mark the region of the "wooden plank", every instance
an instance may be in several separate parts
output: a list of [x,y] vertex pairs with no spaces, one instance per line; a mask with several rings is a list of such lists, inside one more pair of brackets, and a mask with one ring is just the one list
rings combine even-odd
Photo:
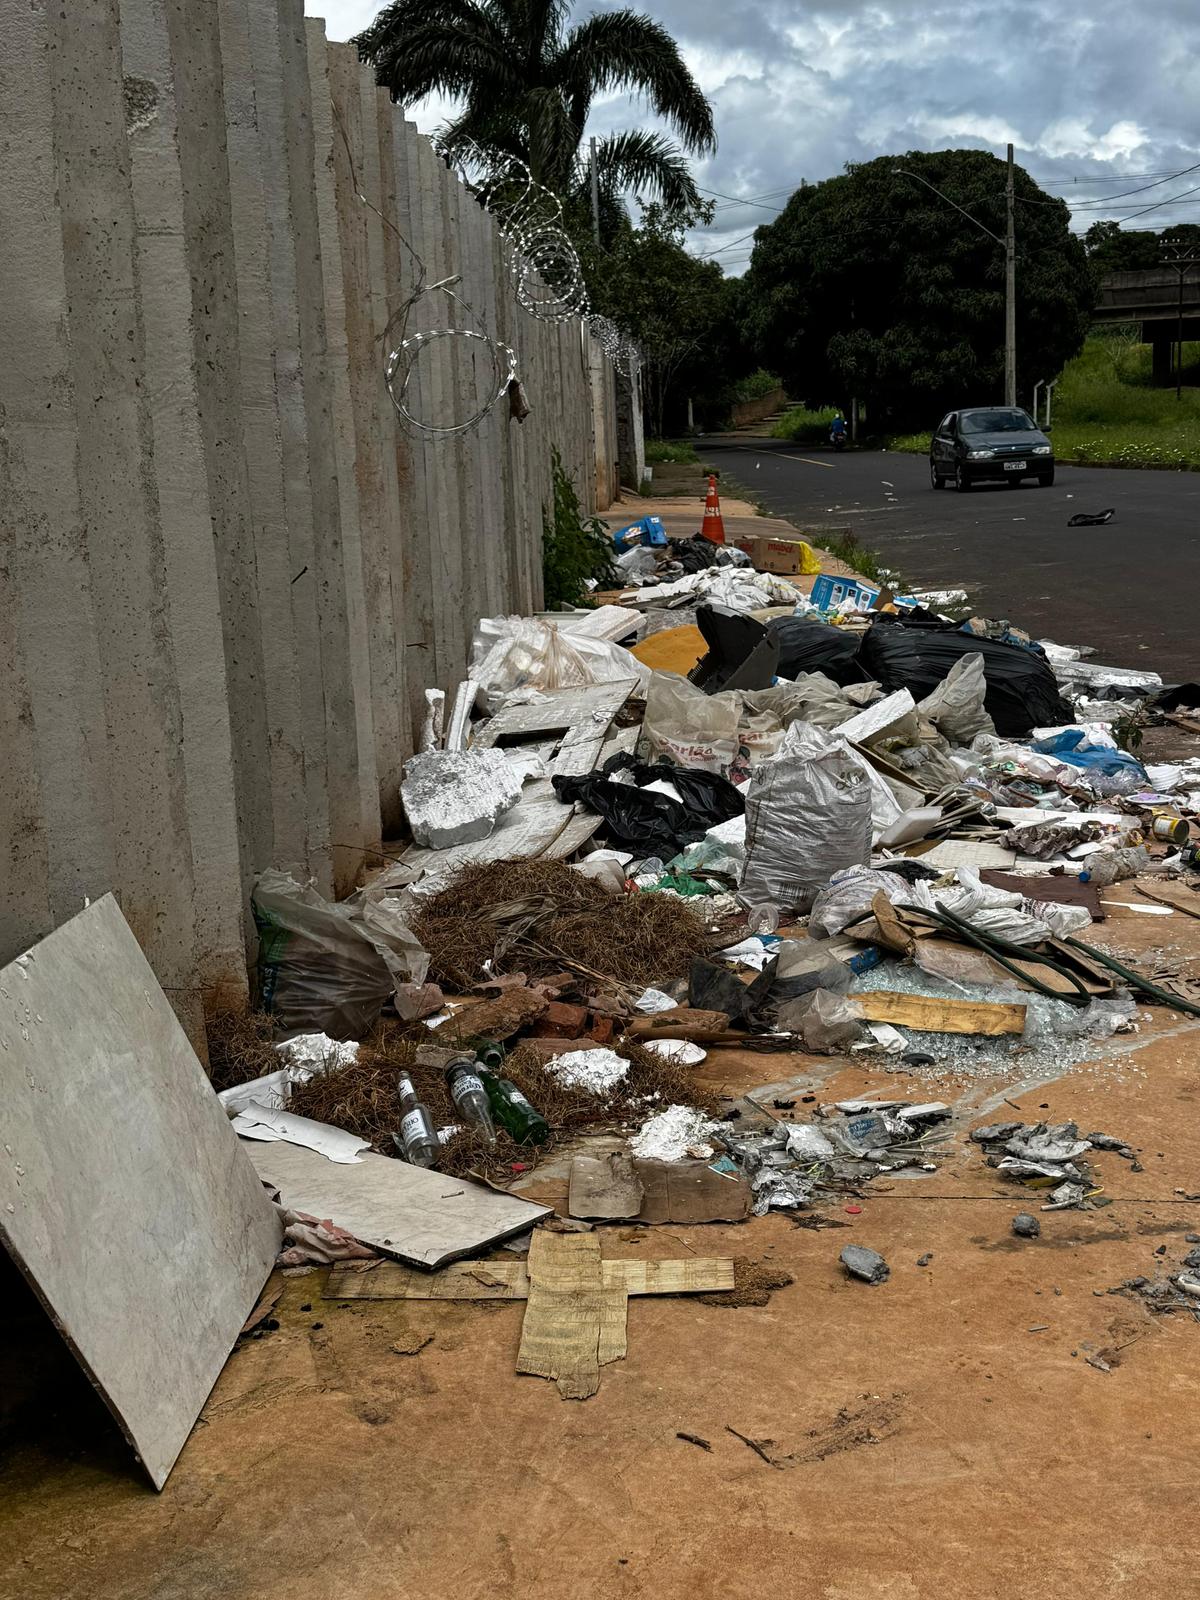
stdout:
[[[385,1259],[367,1269],[351,1266],[332,1268],[322,1298],[342,1300],[525,1300],[529,1293],[529,1280],[525,1262],[457,1262],[432,1273]],[[729,1290],[734,1287],[734,1265],[731,1258],[691,1258],[675,1260],[601,1260],[601,1281],[605,1288],[618,1288],[628,1296],[672,1295]]]
[[384,1156],[366,1152],[356,1164],[335,1164],[310,1148],[279,1142],[249,1146],[250,1157],[261,1178],[278,1189],[285,1208],[333,1220],[356,1238],[385,1255],[429,1269],[471,1255],[530,1228],[552,1210],[465,1180],[452,1178]]
[[560,1234],[538,1231],[531,1241],[528,1264],[530,1287],[516,1367],[517,1372],[554,1379],[563,1398],[586,1399],[599,1388],[599,1354],[603,1322],[606,1350],[614,1350],[622,1341],[612,1324],[625,1298],[617,1291],[603,1288],[599,1241],[594,1234]]
[[1024,1033],[1026,1006],[1019,1004],[1005,1004],[952,1000],[883,991],[874,991],[853,996],[862,1006],[865,1019],[934,1032],[979,1034],[991,1036]]
[[282,1229],[166,997],[112,895],[105,895],[0,972],[0,1101],[4,1108],[4,1160],[0,1162],[0,1238],[114,1416],[157,1488],[162,1488],[271,1269]]
[[540,853],[542,859],[564,860],[571,856],[598,832],[603,823],[603,817],[578,809],[555,838]]

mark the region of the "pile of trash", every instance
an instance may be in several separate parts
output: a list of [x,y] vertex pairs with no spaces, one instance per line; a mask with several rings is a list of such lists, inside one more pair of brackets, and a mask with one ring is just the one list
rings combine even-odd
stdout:
[[[216,1067],[223,1100],[247,1137],[303,1137],[339,1160],[363,1148],[425,1167],[497,1177],[532,1163],[555,1138],[589,1128],[620,1128],[630,1161],[708,1163],[755,1210],[797,1204],[886,1170],[930,1168],[947,1107],[880,1101],[851,1105],[812,1122],[720,1123],[694,1072],[714,1044],[824,1054],[876,1053],[885,1065],[967,1075],[1093,1054],[1097,1041],[1133,1027],[1139,1000],[1200,1014],[1184,983],[1163,987],[1086,942],[1111,883],[1191,871],[1191,824],[1200,818],[1200,760],[1147,766],[1120,744],[1130,727],[1200,701],[1190,685],[1166,692],[1156,675],[1093,664],[1084,649],[1037,641],[1006,619],[944,617],[915,597],[845,579],[816,579],[808,596],[787,575],[754,570],[749,552],[693,540],[672,545],[652,517],[620,532],[618,559],[641,579],[619,605],[478,623],[468,678],[445,693],[430,691],[422,750],[406,764],[400,791],[413,841],[338,906],[280,872],[263,873],[252,896],[261,942],[258,1003],[284,1042],[278,1062]],[[1093,1204],[1097,1189],[1084,1152],[1115,1146],[1072,1129],[1010,1125],[982,1141],[1002,1175],[1051,1185],[1050,1208]],[[650,604],[690,595],[708,652],[688,676],[648,669],[633,652]]]
[[969,1134],[972,1142],[985,1148],[987,1164],[1012,1181],[1048,1191],[1048,1198],[1040,1210],[1092,1209],[1104,1203],[1102,1187],[1085,1157],[1089,1151],[1111,1151],[1131,1162],[1133,1171],[1142,1171],[1134,1150],[1121,1139],[1097,1131],[1081,1138],[1076,1123],[1026,1125],[1015,1120],[977,1127]]

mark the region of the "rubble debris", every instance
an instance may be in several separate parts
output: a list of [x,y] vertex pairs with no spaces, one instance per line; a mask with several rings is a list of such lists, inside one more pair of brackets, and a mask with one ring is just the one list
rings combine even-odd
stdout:
[[1011,1223],[1012,1231],[1016,1236],[1026,1238],[1036,1238],[1040,1235],[1041,1227],[1039,1220],[1029,1213],[1021,1212],[1014,1215]]
[[847,1245],[841,1252],[839,1258],[847,1274],[852,1277],[869,1284],[881,1284],[890,1277],[890,1269],[882,1256],[870,1248],[856,1245]]

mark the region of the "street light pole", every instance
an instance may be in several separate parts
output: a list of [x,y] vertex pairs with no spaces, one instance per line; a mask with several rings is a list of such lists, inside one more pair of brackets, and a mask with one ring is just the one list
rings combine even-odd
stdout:
[[1015,408],[1017,401],[1016,358],[1016,284],[1014,148],[1010,142],[1007,147],[1005,270],[1005,404]]
[[1006,236],[1001,238],[972,214],[919,174],[899,166],[892,169],[921,183],[954,209],[959,212],[1004,249],[1005,253],[1005,404],[1016,406],[1015,221],[1015,202],[1013,156],[1013,146],[1009,145],[1006,193]]
[[1178,278],[1176,361],[1176,394],[1177,402],[1181,401],[1183,353],[1184,295],[1184,282],[1186,270],[1198,264],[1197,258],[1187,255],[1184,246],[1178,246],[1168,264],[1176,270]]

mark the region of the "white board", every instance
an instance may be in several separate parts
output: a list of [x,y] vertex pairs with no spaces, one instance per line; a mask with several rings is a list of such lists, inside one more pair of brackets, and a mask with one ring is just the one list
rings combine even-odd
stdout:
[[281,1226],[172,1009],[112,896],[108,894],[0,971],[0,1240],[14,1258],[115,1417],[157,1489],[162,1487],[272,1266]]
[[309,1148],[283,1143],[250,1145],[249,1154],[261,1178],[279,1189],[282,1206],[335,1222],[363,1243],[392,1258],[429,1269],[468,1256],[529,1229],[553,1210],[463,1179],[452,1178],[393,1158],[367,1153],[354,1165],[336,1165]]

